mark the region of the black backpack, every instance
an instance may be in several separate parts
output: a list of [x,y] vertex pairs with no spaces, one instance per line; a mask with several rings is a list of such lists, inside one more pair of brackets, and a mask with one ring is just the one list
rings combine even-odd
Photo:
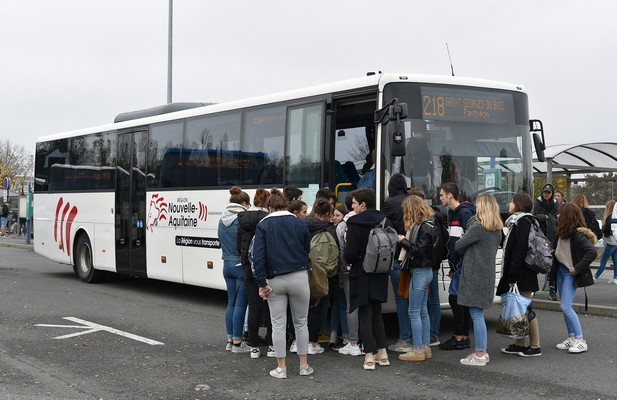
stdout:
[[5,204],[3,204],[2,207],[2,217],[7,218],[8,218],[9,212],[8,206]]
[[448,250],[447,246],[449,235],[447,227],[447,223],[444,219],[440,213],[436,213],[433,219],[434,231],[435,242],[433,246],[433,258],[434,260],[433,271],[438,271],[441,267],[442,261],[448,259]]

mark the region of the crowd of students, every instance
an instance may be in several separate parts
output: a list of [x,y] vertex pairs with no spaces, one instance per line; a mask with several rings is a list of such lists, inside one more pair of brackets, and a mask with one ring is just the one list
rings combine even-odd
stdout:
[[[516,285],[521,295],[530,298],[539,290],[537,273],[526,267],[524,262],[530,231],[535,222],[550,237],[555,253],[550,276],[555,292],[559,293],[568,338],[555,347],[574,353],[588,351],[578,316],[572,307],[575,290],[595,283],[589,267],[597,253],[594,244],[597,237],[585,221],[584,208],[574,203],[555,205],[553,186],[546,185],[534,208],[533,200],[525,193],[516,193],[509,205],[510,218],[503,224],[496,199],[490,194],[482,194],[472,203],[463,199],[456,183],[444,183],[438,192],[442,205],[447,208],[447,222],[437,208],[427,205],[422,189],[407,188],[404,176],[395,173],[389,180],[387,200],[381,210],[377,210],[375,192],[369,188],[355,189],[347,197],[343,206],[335,207],[336,196],[330,189],[320,189],[311,207],[302,201],[302,191],[291,184],[282,191],[258,189],[251,204],[249,196],[238,187],[230,188],[230,202],[221,217],[219,231],[228,295],[226,317],[227,349],[233,353],[250,353],[251,358],[260,358],[262,345],[267,347],[266,356],[277,358],[277,367],[269,372],[275,378],[287,378],[287,351],[298,354],[301,376],[312,375],[313,369],[308,363],[308,356],[324,352],[318,340],[325,326],[330,326],[329,344],[342,355],[364,356],[363,370],[390,365],[388,350],[400,353],[398,359],[404,361],[424,361],[432,358],[432,347],[438,345],[440,350],[463,350],[471,347],[469,331],[473,324],[474,338],[473,351],[459,362],[464,365],[483,366],[490,362],[484,310],[492,305],[495,292],[495,261],[498,248],[503,247],[502,272],[496,294],[501,295]],[[308,276],[312,238],[324,232],[337,244],[339,259],[338,271],[329,277],[330,294],[324,299],[311,299]],[[398,232],[398,241],[391,272],[379,274],[367,273],[362,267],[370,229],[384,221]],[[448,340],[440,342],[440,311],[438,271],[442,261],[435,253],[434,245],[443,234],[442,224],[447,224],[447,257],[450,278],[449,301],[454,316],[454,332]],[[500,350],[504,353],[527,357],[541,355],[538,317],[530,308],[528,315],[530,322],[529,346],[523,338]],[[387,346],[381,307],[387,301],[389,280],[393,286],[400,337],[395,344]],[[403,267],[412,269],[408,298],[401,297],[397,290]],[[617,243],[613,239],[602,260],[617,256]],[[265,338],[259,337],[259,329],[266,326]]]

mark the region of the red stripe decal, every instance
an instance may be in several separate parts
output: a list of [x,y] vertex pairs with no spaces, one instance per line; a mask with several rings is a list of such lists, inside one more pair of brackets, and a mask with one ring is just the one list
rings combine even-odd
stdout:
[[78,208],[74,206],[71,210],[68,217],[67,221],[65,234],[66,236],[65,244],[67,251],[67,255],[70,256],[71,254],[71,246],[70,237],[71,227],[74,220],[78,212]]
[[[70,206],[70,202],[67,202],[63,210],[62,211],[61,219],[60,232],[60,241],[62,241],[62,235],[64,231],[64,224],[66,220],[66,216],[69,210]],[[63,244],[63,249],[66,249],[65,244]]]
[[63,204],[63,198],[61,197],[58,201],[56,209],[54,224],[54,238],[55,242],[58,242],[58,229],[57,224],[58,226],[59,213],[61,208]]

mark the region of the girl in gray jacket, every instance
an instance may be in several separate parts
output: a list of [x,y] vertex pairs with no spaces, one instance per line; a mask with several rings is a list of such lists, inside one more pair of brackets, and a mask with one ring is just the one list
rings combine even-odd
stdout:
[[475,351],[465,358],[460,360],[461,364],[479,366],[484,366],[490,360],[487,351],[487,330],[483,310],[490,307],[493,302],[495,282],[495,262],[497,250],[501,242],[503,223],[500,217],[498,204],[493,196],[488,194],[477,197],[476,206],[476,215],[469,220],[467,232],[456,242],[456,251],[464,255],[458,292],[458,304],[469,307],[474,329]]

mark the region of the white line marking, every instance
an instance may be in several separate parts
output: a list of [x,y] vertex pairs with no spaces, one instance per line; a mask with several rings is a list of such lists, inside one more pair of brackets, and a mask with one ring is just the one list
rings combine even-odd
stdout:
[[83,331],[56,337],[53,339],[64,339],[101,331],[106,331],[115,334],[151,345],[164,345],[164,343],[126,332],[115,329],[107,326],[101,325],[74,317],[63,317],[63,319],[82,324],[83,325],[65,325],[43,324],[35,324],[35,326],[48,327],[76,328],[79,329],[88,329]]

